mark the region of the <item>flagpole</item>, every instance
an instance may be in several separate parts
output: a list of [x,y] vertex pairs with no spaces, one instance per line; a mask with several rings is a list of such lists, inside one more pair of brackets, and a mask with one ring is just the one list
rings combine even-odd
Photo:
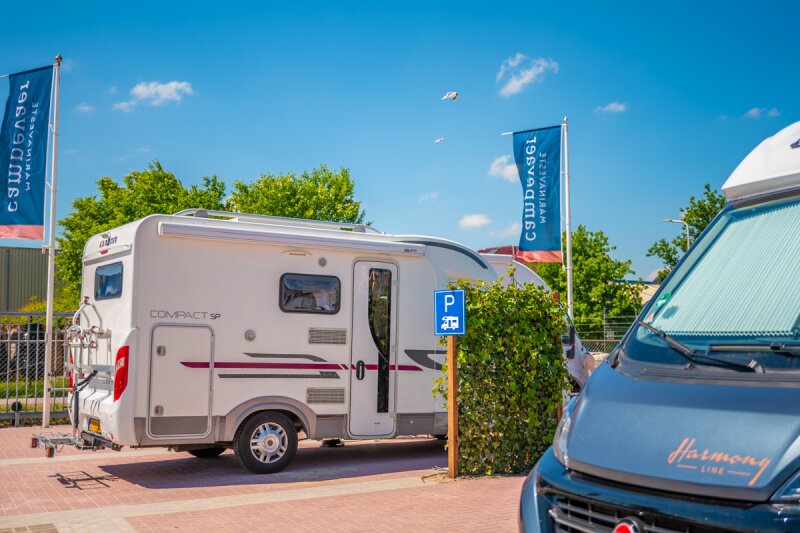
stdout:
[[568,117],[565,116],[562,123],[563,141],[563,152],[564,164],[563,166],[565,190],[565,215],[566,237],[566,262],[567,284],[567,307],[569,317],[574,320],[573,297],[573,278],[572,255],[571,228],[571,217],[570,194],[568,144]]
[[53,332],[54,283],[55,271],[55,242],[54,237],[56,229],[56,191],[57,169],[58,139],[59,139],[58,126],[60,86],[60,66],[63,58],[58,54],[55,58],[54,73],[54,93],[53,136],[50,193],[50,208],[48,242],[46,247],[48,252],[47,297],[45,335],[45,382],[42,427],[49,427],[50,423],[51,377],[54,341]]

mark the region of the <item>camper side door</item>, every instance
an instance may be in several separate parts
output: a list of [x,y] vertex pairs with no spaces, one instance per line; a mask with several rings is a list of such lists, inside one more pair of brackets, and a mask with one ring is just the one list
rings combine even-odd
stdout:
[[352,436],[389,436],[395,432],[395,389],[397,321],[397,268],[394,264],[360,261],[354,265],[353,331],[351,361],[351,388],[349,414],[349,430]]

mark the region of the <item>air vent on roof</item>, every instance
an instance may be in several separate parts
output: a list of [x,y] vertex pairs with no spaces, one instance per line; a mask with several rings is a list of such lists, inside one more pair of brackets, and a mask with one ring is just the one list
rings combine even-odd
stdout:
[[345,388],[308,388],[306,404],[345,404]]
[[309,328],[308,340],[309,344],[318,344],[345,345],[347,342],[347,330],[343,328]]

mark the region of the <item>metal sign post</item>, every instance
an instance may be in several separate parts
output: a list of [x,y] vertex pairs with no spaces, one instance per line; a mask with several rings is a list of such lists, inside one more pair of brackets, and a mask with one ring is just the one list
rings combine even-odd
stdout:
[[457,367],[457,336],[465,335],[465,292],[461,290],[434,291],[435,327],[435,334],[441,336],[447,336],[448,405],[448,474],[450,478],[458,477],[458,413],[457,394],[458,390]]
[[42,247],[47,249],[48,255],[48,268],[45,337],[45,366],[44,373],[45,381],[43,407],[42,427],[46,428],[50,426],[51,390],[53,382],[51,378],[53,363],[53,349],[55,342],[53,318],[54,296],[55,258],[55,232],[57,227],[56,220],[56,188],[59,134],[58,129],[59,102],[60,92],[60,71],[62,56],[56,55],[53,73],[54,81],[52,140],[52,153],[50,195],[50,206],[48,244]]
[[567,280],[567,308],[570,319],[574,319],[573,288],[572,240],[571,229],[570,179],[569,170],[568,137],[568,118],[565,116],[562,123],[563,147],[562,155],[563,161],[562,169],[565,197],[566,266]]

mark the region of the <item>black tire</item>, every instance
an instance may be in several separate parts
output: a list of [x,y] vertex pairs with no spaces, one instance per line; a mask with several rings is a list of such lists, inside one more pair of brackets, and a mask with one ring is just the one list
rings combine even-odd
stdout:
[[[282,414],[268,411],[256,414],[240,427],[234,440],[234,450],[242,462],[251,472],[259,474],[275,473],[284,469],[292,460],[297,450],[298,438],[294,423]],[[261,441],[260,445],[251,446],[251,441]]]
[[438,435],[433,435],[433,437],[441,441],[447,440],[448,436],[446,434],[442,435],[443,434],[436,434]]
[[206,448],[187,451],[195,457],[204,459],[217,457],[223,453],[227,449],[224,447],[214,447],[210,448]]

